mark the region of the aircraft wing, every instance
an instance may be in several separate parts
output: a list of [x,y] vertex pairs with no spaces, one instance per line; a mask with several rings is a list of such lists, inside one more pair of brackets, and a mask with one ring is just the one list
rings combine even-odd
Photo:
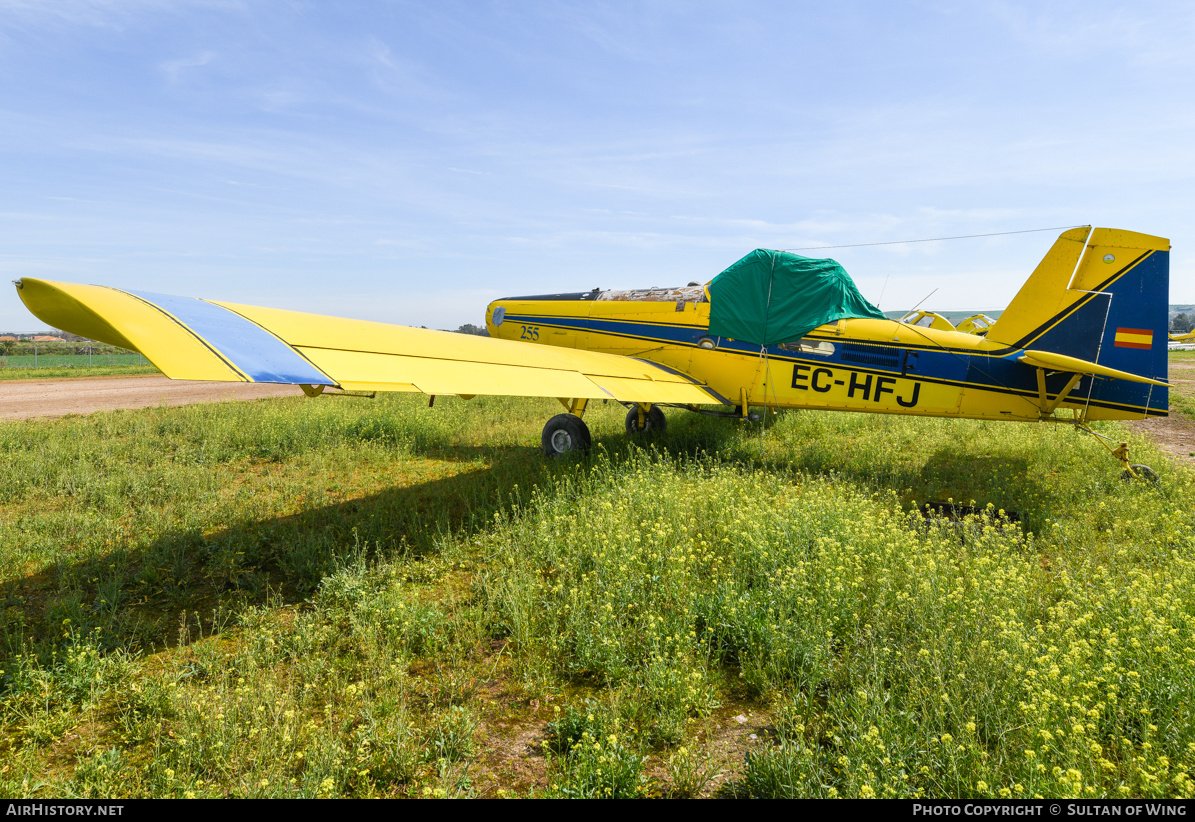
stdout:
[[358,390],[470,395],[480,394],[683,404],[727,404],[727,400],[694,378],[648,361],[617,355],[544,346],[455,333],[151,293],[23,278],[16,283],[20,297],[30,311],[49,325],[84,337],[140,352],[171,379],[281,383]]

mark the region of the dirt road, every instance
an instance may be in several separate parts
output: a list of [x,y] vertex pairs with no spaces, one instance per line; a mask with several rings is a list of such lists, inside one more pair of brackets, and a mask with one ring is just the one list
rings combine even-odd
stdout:
[[36,380],[9,380],[0,382],[0,419],[52,418],[72,414],[88,414],[98,410],[125,409],[222,401],[299,395],[301,390],[297,386],[256,383],[231,383],[170,380],[160,375],[93,377]]
[[[1168,451],[1182,461],[1195,462],[1195,421],[1179,413],[1172,406],[1170,418],[1157,418],[1128,422],[1126,426],[1149,437],[1160,447]],[[1178,393],[1190,399],[1195,393],[1195,365],[1188,362],[1178,363],[1171,361],[1169,365],[1169,373],[1168,380],[1171,384],[1171,398]]]

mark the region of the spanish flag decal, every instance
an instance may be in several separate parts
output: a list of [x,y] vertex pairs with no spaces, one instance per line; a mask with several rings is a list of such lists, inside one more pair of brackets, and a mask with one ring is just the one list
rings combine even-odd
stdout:
[[1147,329],[1117,328],[1114,340],[1114,346],[1139,349],[1151,349],[1153,332]]

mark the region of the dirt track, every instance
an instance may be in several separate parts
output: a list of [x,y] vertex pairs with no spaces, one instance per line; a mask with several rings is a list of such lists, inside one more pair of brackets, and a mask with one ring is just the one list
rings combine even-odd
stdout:
[[[1166,418],[1157,418],[1128,422],[1126,426],[1149,437],[1160,447],[1168,451],[1181,461],[1195,462],[1195,421],[1179,413],[1172,407],[1170,416]],[[1181,394],[1189,398],[1195,393],[1195,366],[1188,363],[1176,363],[1172,361],[1169,365],[1169,375],[1168,380],[1171,384],[1171,396]]]
[[100,410],[125,409],[235,400],[249,400],[267,397],[296,396],[301,392],[296,386],[253,383],[231,383],[170,380],[160,375],[93,377],[35,380],[13,380],[0,382],[0,419],[54,418],[72,414],[87,414]]

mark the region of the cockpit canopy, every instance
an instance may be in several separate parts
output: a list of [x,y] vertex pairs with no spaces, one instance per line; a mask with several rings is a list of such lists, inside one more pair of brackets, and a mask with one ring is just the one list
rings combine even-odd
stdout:
[[636,301],[659,302],[706,302],[705,287],[700,285],[683,287],[617,290],[602,291],[597,297],[597,301]]

